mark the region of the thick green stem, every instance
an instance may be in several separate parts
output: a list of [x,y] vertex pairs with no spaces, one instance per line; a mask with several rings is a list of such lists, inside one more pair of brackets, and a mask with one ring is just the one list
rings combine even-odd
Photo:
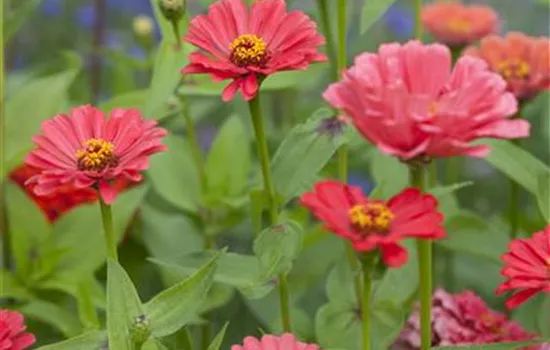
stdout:
[[334,40],[330,20],[329,11],[327,3],[327,0],[317,0],[317,5],[319,10],[320,16],[321,27],[327,42],[326,41],[327,52],[330,62],[332,62],[331,67],[332,75],[334,80],[337,80],[339,78],[337,65],[335,64],[336,60],[336,54]]
[[337,12],[338,20],[338,29],[337,33],[338,37],[338,48],[337,59],[338,75],[346,68],[347,41],[347,0],[338,0],[338,8]]
[[[249,101],[249,108],[251,116],[256,139],[257,153],[260,161],[264,183],[264,192],[268,199],[270,219],[270,224],[273,225],[277,223],[278,217],[278,210],[275,190],[271,176],[270,165],[270,159],[267,141],[261,113],[260,98],[259,92],[255,98]],[[285,274],[280,274],[279,279],[280,305],[283,330],[286,332],[291,332],[289,304],[289,295],[287,279]]]
[[362,326],[362,350],[371,350],[371,341],[370,330],[371,326],[370,313],[370,305],[372,289],[372,272],[374,260],[372,254],[368,254],[364,256],[363,255],[362,260],[363,290],[362,300],[361,304]]
[[420,41],[422,41],[423,35],[423,23],[421,17],[422,9],[422,5],[423,1],[421,0],[413,0],[414,4],[414,17],[415,21],[414,34],[416,39]]
[[111,206],[106,204],[101,198],[100,201],[100,206],[105,237],[106,244],[107,248],[107,257],[115,261],[118,261],[117,244],[116,237],[115,239],[113,228],[113,222],[112,217]]

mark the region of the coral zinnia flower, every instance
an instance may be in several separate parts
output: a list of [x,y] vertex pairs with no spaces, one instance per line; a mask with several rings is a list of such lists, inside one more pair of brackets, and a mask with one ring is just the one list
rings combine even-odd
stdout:
[[[91,188],[77,188],[71,183],[60,186],[55,192],[45,196],[39,196],[34,193],[35,184],[26,184],[28,179],[41,173],[41,170],[24,164],[11,172],[9,176],[11,180],[17,184],[31,199],[42,211],[50,223],[54,223],[57,219],[80,205],[88,203],[92,203],[98,200],[97,191]],[[124,178],[113,180],[112,185],[116,188],[117,192],[121,192],[131,187],[135,184]]]
[[471,57],[461,57],[451,72],[451,52],[446,46],[439,44],[423,45],[415,40],[403,45],[394,43],[381,46],[378,54],[364,53],[356,58],[354,66],[345,72],[341,81],[330,86],[323,95],[330,104],[344,112],[363,136],[378,147],[383,152],[407,160],[417,157],[442,157],[460,155],[483,157],[489,153],[489,147],[485,145],[469,146],[470,141],[485,137],[505,139],[529,136],[529,122],[522,120],[510,120],[506,118],[517,111],[517,102],[513,95],[506,91],[506,84],[500,76],[488,70],[485,61]]
[[35,184],[34,193],[40,196],[52,194],[64,185],[71,184],[76,188],[97,187],[102,198],[108,204],[113,202],[119,190],[110,183],[117,179],[126,179],[135,183],[142,179],[141,171],[148,169],[148,157],[167,148],[160,141],[166,134],[166,130],[156,126],[156,121],[145,120],[136,109],[113,109],[108,120],[101,111],[91,106],[82,106],[73,109],[69,115],[58,115],[42,124],[42,134],[33,138],[37,148],[26,157],[26,164],[40,169],[41,173],[29,179],[26,184]]
[[373,200],[364,195],[359,187],[351,186],[335,181],[322,181],[314,184],[314,191],[303,194],[300,201],[302,205],[306,207],[319,219],[324,222],[326,229],[342,237],[351,241],[355,250],[361,252],[367,252],[376,249],[380,249],[383,261],[390,267],[399,267],[407,261],[407,251],[398,243],[404,238],[440,239],[446,235],[442,227],[443,217],[437,210],[438,201],[431,195],[423,194],[417,189],[410,188],[403,191],[387,201]]
[[324,37],[317,32],[316,24],[300,11],[287,12],[285,0],[271,0],[255,1],[248,11],[244,0],[220,0],[210,6],[208,14],[195,17],[191,22],[188,33],[184,39],[204,51],[190,54],[190,64],[182,70],[182,74],[195,73],[209,73],[216,82],[228,79],[234,80],[223,90],[222,99],[229,102],[240,89],[244,100],[248,101],[255,97],[259,87],[259,79],[280,71],[306,69],[310,63],[325,61],[327,57],[317,51],[317,47],[325,43]]
[[437,41],[453,46],[462,46],[470,44],[490,34],[498,31],[499,23],[499,18],[496,12],[490,6],[476,5],[467,5],[457,2],[437,2],[424,6],[422,13],[422,20],[428,32],[434,36]]
[[479,48],[475,47],[471,47],[466,50],[465,54],[481,58],[485,60],[493,71],[499,73],[507,82],[509,91],[513,92],[519,100],[524,100],[532,98],[542,91],[550,89],[550,39],[546,37],[533,38],[518,32],[510,32],[504,38],[496,35],[492,35],[485,38],[481,41]]
[[508,247],[509,251],[502,256],[505,266],[500,273],[508,279],[497,288],[496,293],[499,294],[512,290],[520,290],[505,301],[507,308],[512,309],[520,305],[539,292],[543,292],[550,293],[550,224],[542,231],[534,233],[531,238],[521,239],[517,239],[511,242]]
[[15,311],[5,309],[0,311],[0,350],[23,350],[35,343],[35,339],[34,335],[24,332],[26,328],[23,316],[19,313]]
[[243,345],[233,345],[230,350],[318,350],[320,349],[318,345],[311,344],[307,344],[300,342],[291,334],[288,333],[281,336],[265,335],[260,339],[252,337],[246,337],[244,340]]
[[[471,344],[483,344],[503,342],[523,341],[532,339],[536,336],[527,332],[516,322],[508,320],[505,315],[489,309],[484,301],[474,293],[470,291],[452,295],[438,288],[434,293],[432,299],[432,346],[464,345]],[[396,343],[395,348],[415,350],[420,348],[420,332],[419,311],[417,307],[409,318]]]

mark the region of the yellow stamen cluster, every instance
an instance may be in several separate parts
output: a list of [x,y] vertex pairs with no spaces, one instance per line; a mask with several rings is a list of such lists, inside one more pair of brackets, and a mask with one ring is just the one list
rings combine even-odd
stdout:
[[467,20],[462,18],[452,18],[447,24],[448,29],[449,29],[454,32],[459,33],[467,33],[471,31],[472,27],[471,23]]
[[497,65],[497,70],[505,80],[514,79],[525,79],[529,76],[531,69],[530,65],[526,62],[520,59],[515,58],[504,60]]
[[364,234],[379,233],[386,233],[390,230],[390,226],[395,216],[393,212],[386,206],[382,203],[367,203],[365,204],[360,204],[356,205],[350,209],[348,215],[352,226]]
[[76,152],[77,163],[80,170],[91,171],[101,171],[110,166],[114,166],[117,164],[118,160],[114,153],[114,145],[110,142],[101,139],[93,138],[84,142],[84,147]]
[[266,44],[262,38],[253,34],[243,34],[237,38],[230,44],[229,48],[231,51],[230,60],[238,66],[245,67],[250,65],[255,66],[261,66],[265,64],[267,59],[267,48]]

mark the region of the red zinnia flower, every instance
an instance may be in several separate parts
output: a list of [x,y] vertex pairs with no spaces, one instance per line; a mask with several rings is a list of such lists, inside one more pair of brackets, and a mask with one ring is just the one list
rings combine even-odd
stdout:
[[364,53],[356,58],[354,66],[345,72],[341,81],[330,86],[324,93],[324,98],[334,107],[342,110],[349,118],[362,135],[385,153],[407,160],[419,157],[443,157],[459,155],[486,156],[490,149],[485,145],[470,146],[470,142],[482,138],[510,139],[529,136],[529,126],[528,121],[507,119],[517,111],[517,102],[513,94],[506,91],[506,83],[499,75],[489,71],[485,61],[472,57],[461,57],[452,70],[450,49],[440,44],[424,45],[413,40],[404,45],[394,44],[381,45],[378,54]]
[[518,32],[510,32],[504,38],[496,35],[492,35],[485,38],[481,41],[479,48],[475,47],[471,47],[466,50],[465,54],[470,55],[484,59],[493,71],[499,73],[507,82],[509,91],[515,94],[518,99],[523,100],[532,98],[542,91],[550,89],[550,39],[547,37],[534,38]]
[[119,190],[110,182],[119,179],[125,179],[135,183],[142,179],[141,171],[148,169],[148,157],[167,148],[160,141],[166,134],[166,130],[157,126],[154,120],[145,120],[136,109],[113,109],[109,118],[106,118],[103,112],[91,106],[82,106],[73,109],[69,115],[58,115],[42,124],[42,134],[32,139],[38,147],[27,156],[25,163],[42,171],[28,180],[26,184],[35,184],[34,193],[40,196],[52,194],[68,183],[77,188],[97,187],[102,198],[108,204],[113,202]]
[[5,309],[0,311],[0,350],[23,350],[35,343],[35,339],[34,335],[24,332],[26,328],[23,316],[19,313],[15,311]]
[[314,191],[303,194],[301,198],[301,204],[309,209],[319,219],[324,222],[326,229],[351,241],[355,250],[365,252],[379,248],[384,262],[390,267],[399,267],[407,261],[407,251],[398,243],[404,238],[440,239],[446,235],[442,227],[443,217],[437,210],[438,201],[431,195],[423,194],[417,189],[410,188],[403,191],[387,201],[373,200],[364,195],[359,187],[351,186],[335,181],[322,181],[314,184]]
[[500,273],[508,279],[497,288],[496,293],[499,294],[512,290],[519,289],[519,291],[510,297],[506,302],[507,308],[512,309],[518,306],[539,292],[543,292],[550,293],[550,224],[542,231],[534,233],[531,238],[521,239],[517,239],[511,242],[508,247],[509,251],[502,256],[505,266]]
[[265,335],[260,339],[252,337],[246,337],[244,340],[243,345],[233,345],[230,350],[318,350],[320,349],[318,345],[304,343],[300,342],[291,334],[286,333],[280,336],[269,335]]
[[190,64],[183,69],[181,73],[206,73],[211,75],[214,80],[219,81],[229,79],[233,80],[225,89],[222,95],[224,101],[232,100],[237,91],[241,91],[244,100],[248,101],[255,97],[259,86],[258,79],[280,71],[306,69],[310,63],[325,61],[326,56],[318,52],[317,47],[325,43],[324,37],[317,32],[316,25],[307,15],[300,11],[287,12],[285,0],[270,0],[254,1],[249,11],[244,0],[220,0],[210,6],[208,14],[195,17],[191,22],[185,40],[203,50],[190,54]]
[[457,2],[437,2],[425,6],[422,11],[422,20],[428,32],[434,36],[437,41],[453,46],[461,46],[470,44],[490,34],[498,31],[499,23],[499,18],[496,12],[490,6],[476,5],[467,5]]

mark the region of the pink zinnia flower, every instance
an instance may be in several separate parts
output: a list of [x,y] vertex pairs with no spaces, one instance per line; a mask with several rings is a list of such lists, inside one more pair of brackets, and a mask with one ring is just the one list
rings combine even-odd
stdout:
[[304,343],[300,342],[291,334],[286,333],[280,336],[269,335],[265,335],[260,339],[252,337],[246,337],[244,340],[243,345],[233,345],[230,350],[318,350],[320,349],[318,345]]
[[382,152],[408,160],[418,157],[443,157],[459,155],[486,156],[490,150],[486,145],[472,146],[468,143],[481,138],[509,139],[529,136],[529,126],[528,121],[507,119],[517,111],[517,102],[513,94],[506,91],[506,83],[499,75],[489,71],[486,62],[472,57],[461,57],[452,71],[451,64],[451,52],[446,46],[439,44],[424,45],[414,40],[402,45],[394,43],[381,46],[378,54],[366,53],[359,55],[350,69],[344,72],[342,80],[330,86],[322,96],[333,106],[343,111],[363,136],[378,147]]
[[23,350],[35,343],[35,338],[32,334],[24,332],[26,328],[23,316],[18,312],[5,309],[0,311],[0,350]]
[[476,5],[465,5],[459,2],[437,2],[424,6],[422,12],[422,21],[428,32],[434,36],[437,41],[453,46],[462,46],[470,44],[490,34],[498,31],[499,27],[499,18],[496,12],[490,6]]
[[310,63],[325,61],[326,56],[318,52],[317,47],[325,43],[324,37],[317,32],[316,24],[300,11],[287,12],[285,0],[270,0],[254,1],[249,11],[244,0],[219,0],[210,6],[208,14],[195,17],[191,22],[188,33],[184,39],[203,50],[190,55],[190,64],[183,69],[182,73],[209,73],[215,81],[233,79],[223,92],[222,98],[225,102],[233,99],[237,91],[241,91],[244,100],[248,101],[255,97],[259,87],[259,81],[265,77],[280,71],[306,69]]
[[550,39],[547,37],[542,37],[534,38],[518,32],[510,32],[504,37],[493,35],[487,37],[482,40],[479,47],[471,47],[466,50],[465,54],[470,55],[484,59],[489,65],[491,69],[501,75],[507,82],[509,91],[513,92],[521,101],[535,97],[541,91],[550,89]]
[[544,230],[534,233],[531,238],[519,239],[513,240],[509,245],[507,253],[502,256],[505,266],[500,273],[508,279],[497,288],[496,293],[499,294],[513,290],[520,290],[505,301],[507,308],[512,309],[520,305],[539,292],[543,292],[550,293],[550,224]]
[[431,195],[423,194],[417,189],[406,189],[387,201],[373,200],[364,195],[359,187],[351,186],[335,181],[322,181],[314,184],[314,190],[303,194],[300,200],[301,204],[307,208],[319,219],[325,224],[326,229],[352,242],[354,249],[360,252],[366,252],[380,249],[384,263],[391,267],[398,267],[404,264],[407,260],[408,255],[406,249],[399,244],[401,240],[408,238],[435,239],[442,239],[446,234],[442,227],[443,217],[437,210],[438,201]]
[[[508,320],[505,315],[489,309],[483,300],[470,291],[452,295],[443,290],[439,289],[434,292],[432,300],[432,346],[466,345],[471,344],[484,344],[502,342],[524,341],[532,339],[536,336],[527,332],[516,322]],[[417,307],[409,318],[404,329],[396,342],[396,348],[414,350],[420,348],[420,331],[419,312]]]
[[167,149],[161,142],[167,131],[157,126],[154,120],[145,120],[136,109],[113,109],[108,120],[103,112],[91,106],[82,106],[73,109],[69,115],[58,115],[42,124],[42,134],[33,138],[37,148],[27,156],[25,163],[42,171],[28,180],[26,184],[35,184],[34,193],[41,196],[53,193],[66,184],[71,184],[76,188],[97,187],[102,198],[108,204],[112,203],[120,189],[112,185],[112,180],[123,179],[136,183],[142,179],[141,171],[148,169],[148,156]]

